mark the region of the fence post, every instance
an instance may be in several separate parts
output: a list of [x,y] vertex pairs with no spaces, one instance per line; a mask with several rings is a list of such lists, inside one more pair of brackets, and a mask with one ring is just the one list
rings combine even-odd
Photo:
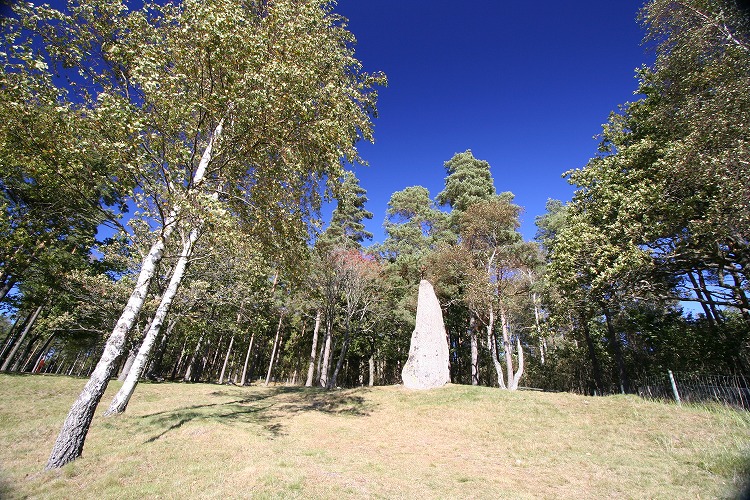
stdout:
[[675,379],[671,370],[668,370],[669,377],[671,384],[672,389],[676,402],[680,407],[681,405],[681,401],[677,386],[675,380]]

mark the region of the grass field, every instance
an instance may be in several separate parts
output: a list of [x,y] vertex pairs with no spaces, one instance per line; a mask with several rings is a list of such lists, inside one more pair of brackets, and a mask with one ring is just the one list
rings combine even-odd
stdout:
[[43,469],[62,420],[85,380],[61,377],[0,375],[0,498],[365,498],[735,498],[750,470],[750,414],[721,408],[684,407],[645,401],[629,396],[591,398],[574,395],[531,392],[508,392],[483,387],[451,386],[427,392],[409,392],[400,387],[365,388],[327,392],[284,387],[233,387],[199,384],[140,384],[125,415],[109,419],[100,415],[119,385],[111,383],[90,431],[82,458],[56,472]]

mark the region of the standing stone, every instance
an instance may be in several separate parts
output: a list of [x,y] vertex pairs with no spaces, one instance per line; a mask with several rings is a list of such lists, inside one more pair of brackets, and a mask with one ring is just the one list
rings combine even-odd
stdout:
[[419,288],[415,330],[412,335],[408,359],[402,371],[402,377],[405,388],[413,389],[428,389],[442,386],[450,382],[449,363],[449,349],[440,305],[432,286],[427,280],[421,280]]

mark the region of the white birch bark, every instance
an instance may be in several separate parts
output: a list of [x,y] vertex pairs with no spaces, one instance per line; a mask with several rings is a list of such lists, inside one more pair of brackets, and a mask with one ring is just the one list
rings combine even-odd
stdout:
[[322,357],[320,363],[320,369],[319,384],[323,387],[327,387],[328,375],[332,343],[332,321],[326,318],[326,337]]
[[520,338],[516,337],[516,343],[518,362],[518,368],[515,373],[513,377],[511,387],[510,385],[510,390],[517,390],[518,388],[519,382],[524,372],[524,356],[522,347],[520,342]]
[[[120,374],[118,377],[118,381],[124,382],[136,358],[138,353],[138,349],[132,348],[129,352],[128,357],[124,364]],[[148,320],[146,325],[143,331],[142,338],[146,336],[151,326],[153,319],[153,317]]]
[[193,373],[192,373],[201,349],[204,336],[206,332],[202,332],[197,343],[193,353],[187,366],[183,379],[184,382],[192,382]]
[[246,382],[247,378],[247,370],[250,358],[251,352],[253,347],[255,334],[253,333],[250,340],[245,358],[244,363],[243,369],[239,386],[244,386]]
[[319,330],[321,320],[322,312],[320,309],[317,309],[315,323],[313,334],[312,345],[308,370],[306,382],[304,387],[312,387],[313,383],[314,372]]
[[546,353],[546,343],[543,337],[541,326],[541,314],[539,306],[539,299],[537,294],[534,291],[532,294],[532,300],[534,308],[535,325],[537,333],[539,339],[540,353],[540,361],[543,366],[546,361],[545,357]]
[[274,342],[266,378],[265,382],[265,386],[268,386],[271,377],[276,354],[279,346],[279,342],[282,323],[284,314],[281,312],[279,322],[277,328]]
[[499,359],[497,347],[497,340],[495,336],[494,329],[495,318],[494,313],[494,308],[490,305],[489,314],[489,319],[487,327],[487,343],[491,358],[497,375],[498,385],[501,389],[505,389],[506,387],[504,379],[502,365]]
[[513,370],[512,349],[510,338],[509,326],[504,308],[500,306],[501,326],[503,341],[504,355],[506,363],[506,370],[509,387],[512,391]]
[[375,363],[374,354],[371,354],[371,355],[368,360],[369,375],[368,384],[369,388],[374,386],[375,372]]
[[470,329],[471,362],[471,385],[479,385],[478,372],[478,337],[475,323],[473,317],[472,319]]
[[[141,269],[134,289],[121,316],[109,337],[101,357],[82,392],[72,406],[65,420],[51,452],[46,469],[59,468],[81,456],[85,439],[97,406],[115,369],[115,362],[122,353],[127,335],[135,321],[145,301],[150,282],[163,255],[165,243],[176,225],[179,207],[174,207],[165,221],[164,227],[161,234],[142,261]],[[223,118],[217,126],[210,138],[192,180],[193,187],[202,183],[211,159],[214,145],[222,133]]]
[[171,278],[140,347],[123,385],[113,399],[105,415],[110,416],[124,412],[138,382],[145,368],[151,350],[160,332],[175,296],[184,277],[194,245],[199,235],[198,228],[193,228],[184,244],[182,253],[174,267]]
[[230,341],[225,358],[221,372],[218,382],[219,385],[222,385],[224,381],[224,378],[229,360],[232,351],[234,340],[234,335],[232,335]]
[[81,353],[79,352],[76,357],[67,373],[68,376],[72,376],[72,374],[79,359],[81,355]]

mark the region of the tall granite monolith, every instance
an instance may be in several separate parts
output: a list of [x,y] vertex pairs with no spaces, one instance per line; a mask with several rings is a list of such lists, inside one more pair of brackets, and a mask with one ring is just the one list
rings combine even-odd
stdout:
[[427,280],[421,280],[419,288],[415,330],[412,334],[408,359],[402,371],[402,377],[405,388],[413,389],[428,389],[442,386],[450,382],[449,363],[449,350],[441,308],[432,286]]

